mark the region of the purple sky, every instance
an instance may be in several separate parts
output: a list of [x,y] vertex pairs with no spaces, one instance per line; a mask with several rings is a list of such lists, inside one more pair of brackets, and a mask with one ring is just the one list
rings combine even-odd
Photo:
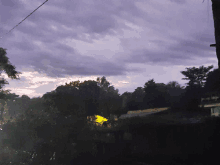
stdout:
[[186,80],[180,80],[185,77],[179,72],[186,70],[185,67],[194,67],[214,65],[217,69],[217,60],[215,49],[208,45],[215,43],[214,32],[214,25],[212,15],[211,1],[195,0],[61,0],[50,0],[47,2],[7,35],[4,35],[46,0],[0,0],[0,37],[0,47],[7,49],[7,55],[11,63],[16,66],[16,70],[23,72],[20,76],[22,80],[11,80],[3,73],[10,85],[5,85],[5,89],[9,89],[13,93],[20,95],[27,94],[30,98],[41,96],[45,93],[54,90],[57,86],[74,81],[94,80],[98,77],[105,76],[110,83],[122,94],[126,91],[132,92],[138,87],[143,87],[146,82],[154,77],[155,83],[167,83],[170,81],[178,81],[181,85],[185,85]]

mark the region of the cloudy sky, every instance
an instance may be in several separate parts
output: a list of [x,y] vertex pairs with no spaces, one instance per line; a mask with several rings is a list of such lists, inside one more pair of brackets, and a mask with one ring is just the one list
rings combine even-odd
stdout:
[[156,83],[167,83],[170,81],[178,81],[181,85],[185,85],[186,81],[180,71],[184,71],[186,67],[194,67],[214,65],[217,69],[217,58],[215,52],[215,48],[211,48],[209,45],[215,43],[214,32],[214,27],[211,4],[211,0],[166,0],[49,0],[8,34],[5,34],[42,4],[46,0],[0,0],[0,41],[0,47],[7,49],[7,55],[11,63],[16,66],[16,70],[22,72],[20,76],[21,80],[10,80],[3,72],[2,76],[10,83],[4,87],[19,95],[27,94],[30,98],[41,96],[45,93],[54,90],[58,86],[73,81],[95,80],[98,77],[105,76],[110,83],[119,90],[120,95],[126,91],[132,92],[138,87],[143,87],[146,82],[153,78]]

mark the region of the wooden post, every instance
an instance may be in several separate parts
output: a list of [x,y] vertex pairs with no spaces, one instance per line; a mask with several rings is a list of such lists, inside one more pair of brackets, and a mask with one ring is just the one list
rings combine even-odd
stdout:
[[214,47],[215,45],[216,49],[216,53],[218,61],[218,69],[220,69],[220,0],[212,0],[212,5],[213,17],[214,21],[215,35],[216,44],[211,44],[210,47]]

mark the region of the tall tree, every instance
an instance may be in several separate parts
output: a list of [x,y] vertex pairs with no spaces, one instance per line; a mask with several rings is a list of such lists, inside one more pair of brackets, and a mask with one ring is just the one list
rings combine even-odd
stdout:
[[[9,122],[3,126],[3,132],[7,132],[6,133],[9,139],[4,143],[10,148],[16,151],[17,154],[14,154],[14,158],[9,160],[13,163],[11,164],[16,164],[16,162],[28,164],[59,164],[63,163],[65,164],[69,164],[75,153],[76,149],[72,144],[76,142],[79,147],[79,144],[77,140],[77,136],[81,136],[79,141],[88,136],[89,130],[84,131],[83,128],[85,128],[85,122],[80,119],[75,117],[67,118],[63,116],[55,116],[52,114],[46,113],[43,111],[44,107],[42,103],[43,103],[41,98],[32,98],[30,108],[27,112],[24,117],[19,116],[16,122]],[[55,161],[49,160],[55,152]],[[83,147],[83,145],[80,146]]]
[[100,92],[100,87],[98,86],[96,81],[92,81],[90,80],[88,81],[84,81],[84,82],[80,84],[79,89],[80,95],[82,99],[85,103],[85,107],[87,112],[87,116],[91,116],[98,113],[98,108]]
[[180,84],[176,81],[171,81],[167,83],[166,86],[173,89],[178,88],[182,88]]
[[[10,160],[13,164],[17,162],[28,164],[70,164],[70,161],[82,150],[83,153],[93,149],[89,141],[92,135],[91,130],[82,116],[81,110],[86,108],[82,107],[85,102],[82,101],[83,98],[88,100],[95,95],[92,88],[96,88],[95,82],[88,82],[82,85],[77,88],[72,86],[60,86],[56,88],[56,90],[45,94],[42,98],[32,98],[28,107],[24,114],[19,116],[18,117],[15,122],[8,123],[3,126],[3,130],[9,138],[6,144],[18,153]],[[29,99],[25,96],[22,96],[21,99]],[[78,148],[72,145],[76,143]],[[52,156],[56,160],[50,160]],[[81,89],[83,94],[79,94]]]
[[152,79],[147,82],[146,82],[144,87],[145,93],[144,101],[145,107],[145,109],[149,108],[164,107],[168,106],[169,104],[170,99],[168,91],[165,84],[161,83],[155,83],[154,79]]
[[7,49],[0,48],[0,72],[5,71],[9,78],[14,79],[19,79],[19,74],[21,74],[21,72],[17,72],[15,69],[15,65],[14,67],[9,61],[9,58],[5,55],[7,54],[6,51]]
[[131,95],[131,97],[128,102],[127,105],[128,110],[139,110],[144,109],[143,100],[145,96],[145,92],[143,88],[141,87],[136,88],[135,90]]
[[130,110],[129,106],[129,102],[133,101],[132,100],[132,92],[126,92],[128,91],[124,92],[121,96],[122,102],[122,114],[124,113],[128,113],[126,112]]
[[186,67],[187,71],[181,71],[182,74],[186,77],[188,78],[181,78],[184,80],[188,80],[190,81],[186,84],[189,86],[193,85],[197,85],[201,87],[204,87],[205,82],[203,81],[206,81],[207,76],[209,72],[213,67],[213,65],[207,67],[201,66],[198,68],[192,67],[194,68],[187,68]]
[[47,110],[48,111],[54,111],[55,113],[59,113],[65,116],[67,115],[78,116],[91,116],[98,113],[98,104],[100,92],[100,87],[98,86],[96,81],[94,81],[88,80],[90,81],[85,81],[81,83],[78,81],[67,83],[56,88],[56,90],[45,94],[43,97],[44,99],[44,103]]
[[12,96],[14,95],[10,96],[8,96],[12,98],[8,100],[9,112],[12,116],[19,115],[23,114],[28,109],[30,102],[31,99],[26,95],[22,95],[21,97],[15,97],[19,95],[16,95]]
[[209,72],[213,67],[213,65],[206,67],[202,66],[198,68],[192,67],[194,68],[187,68],[186,67],[187,71],[181,71],[181,72],[186,78],[182,78],[185,80],[189,80],[189,81],[185,90],[186,90],[183,98],[182,101],[187,110],[197,110],[199,105],[201,101],[201,98],[204,93],[204,88],[205,82],[202,81],[206,81]]
[[153,94],[155,91],[157,87],[156,83],[155,83],[154,79],[153,79],[149,80],[149,81],[145,83],[144,88],[145,93],[148,94],[146,93],[150,94]]
[[141,87],[137,87],[133,93],[132,94],[133,99],[134,98],[136,102],[141,102],[139,103],[143,102],[143,98],[145,94],[145,92],[143,88]]
[[105,76],[101,77],[103,78],[98,77],[96,81],[97,81],[98,85],[98,87],[99,85],[102,90],[107,92],[110,85],[110,84],[107,80]]
[[118,114],[120,110],[121,112],[122,103],[122,99],[119,94],[118,89],[115,89],[113,85],[112,87],[109,82],[108,82],[104,76],[102,78],[98,77],[97,79],[97,83],[100,88],[99,105],[99,112],[101,112],[101,115],[105,117],[105,118],[109,118],[110,116],[110,114]]
[[47,112],[55,115],[70,116],[68,115],[76,116],[85,115],[85,106],[82,99],[79,91],[76,87],[70,86],[62,86],[64,85],[57,87],[55,91],[50,92],[43,95],[44,103]]
[[155,104],[156,102],[156,93],[155,95],[156,89],[157,87],[155,82],[154,79],[153,79],[149,80],[149,81],[145,83],[144,88],[145,93],[144,102],[145,105],[144,106],[145,109],[150,108],[152,108],[156,106]]
[[170,95],[169,90],[165,84],[163,83],[156,83],[157,87],[156,90],[157,88],[157,93],[158,107],[169,107],[171,105],[170,102],[171,98]]
[[[2,73],[2,71],[5,71],[9,78],[14,79],[20,79],[19,76],[20,73],[21,75],[21,72],[17,72],[15,69],[15,66],[14,66],[10,63],[9,58],[5,55],[7,54],[6,51],[8,49],[4,49],[0,47],[0,73]],[[0,82],[0,90],[5,84],[9,84],[8,83],[3,77]],[[3,98],[7,95],[2,91],[0,95],[1,97],[0,99],[5,99]],[[3,119],[3,113],[4,109],[2,107],[1,111],[1,115],[0,117],[2,121]],[[3,102],[2,102],[3,104],[5,103]],[[4,108],[4,105],[3,106]]]
[[185,88],[184,90],[182,86],[181,88],[181,85],[176,81],[172,81],[168,82],[166,86],[168,90],[168,92],[170,96],[170,102],[171,106],[175,106],[179,104],[179,102],[181,99],[182,94],[185,92]]

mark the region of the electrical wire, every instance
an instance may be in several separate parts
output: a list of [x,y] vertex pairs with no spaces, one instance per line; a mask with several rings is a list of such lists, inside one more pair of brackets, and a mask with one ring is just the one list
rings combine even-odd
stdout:
[[[9,33],[20,24],[32,14],[39,8],[47,2],[49,0],[47,0],[43,3],[31,13],[25,18],[15,26],[9,31],[5,34],[3,36]],[[1,40],[3,38],[1,37],[0,37]]]

